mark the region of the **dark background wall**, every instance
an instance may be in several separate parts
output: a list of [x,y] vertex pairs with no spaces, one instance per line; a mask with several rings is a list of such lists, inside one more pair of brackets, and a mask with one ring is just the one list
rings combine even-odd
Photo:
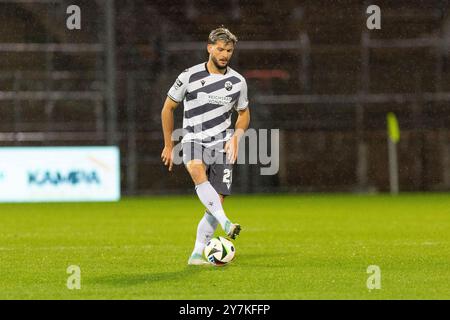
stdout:
[[[121,149],[123,192],[131,194],[192,192],[192,185],[183,167],[178,166],[171,175],[159,161],[162,145],[160,112],[166,93],[179,73],[186,68],[206,60],[206,39],[211,30],[223,24],[238,36],[239,42],[231,66],[247,77],[253,129],[281,129],[281,166],[277,176],[260,176],[258,165],[239,166],[234,176],[235,187],[239,192],[366,191],[389,191],[386,114],[392,111],[398,116],[402,139],[398,145],[400,189],[406,191],[450,190],[450,12],[449,1],[378,1],[382,16],[382,30],[367,30],[365,9],[371,2],[357,1],[198,1],[176,0],[172,1],[115,1],[114,28],[116,53],[117,141]],[[52,3],[0,3],[0,145],[91,145],[108,143],[109,107],[105,94],[107,45],[104,1],[56,1]],[[82,30],[69,31],[65,26],[66,9],[69,4],[78,4],[82,11]],[[21,48],[19,44],[77,44],[76,49]],[[182,107],[175,114],[177,127],[181,127]]]

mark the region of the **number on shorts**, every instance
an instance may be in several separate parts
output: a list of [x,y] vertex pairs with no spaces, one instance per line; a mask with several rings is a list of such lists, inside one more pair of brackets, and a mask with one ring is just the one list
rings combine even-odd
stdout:
[[231,169],[224,169],[223,182],[223,183],[230,184],[232,183],[232,178],[231,173],[232,173]]

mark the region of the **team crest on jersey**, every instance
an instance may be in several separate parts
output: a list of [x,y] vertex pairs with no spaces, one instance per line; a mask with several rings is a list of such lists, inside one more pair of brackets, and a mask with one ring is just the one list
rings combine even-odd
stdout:
[[232,82],[228,81],[226,81],[224,86],[227,91],[228,91],[232,90],[233,86]]

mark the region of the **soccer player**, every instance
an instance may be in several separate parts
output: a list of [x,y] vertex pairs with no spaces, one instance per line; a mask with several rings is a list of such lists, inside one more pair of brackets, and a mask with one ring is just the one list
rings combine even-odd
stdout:
[[[222,205],[226,196],[231,195],[232,173],[233,165],[237,159],[239,140],[247,129],[250,121],[250,114],[248,106],[247,85],[244,77],[228,66],[238,39],[227,29],[222,27],[211,31],[208,39],[207,48],[209,55],[208,61],[194,66],[183,71],[178,77],[169,91],[161,113],[164,138],[165,145],[161,155],[161,159],[171,172],[173,164],[173,145],[172,136],[174,123],[173,112],[180,102],[184,101],[183,129],[185,133],[182,140],[183,162],[195,185],[196,192],[206,211],[198,226],[194,249],[188,261],[189,265],[200,265],[209,263],[203,258],[203,251],[207,243],[211,239],[219,223],[227,236],[233,239],[240,233],[241,226],[231,222],[225,213]],[[237,110],[238,117],[233,131],[231,117],[233,110]]]

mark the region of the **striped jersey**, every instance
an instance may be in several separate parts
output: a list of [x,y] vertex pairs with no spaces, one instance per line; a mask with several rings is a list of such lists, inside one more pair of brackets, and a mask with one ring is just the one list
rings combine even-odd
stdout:
[[229,140],[232,134],[232,130],[231,117],[233,110],[245,110],[248,106],[247,85],[244,77],[228,66],[225,74],[213,74],[209,73],[206,63],[202,63],[185,70],[180,74],[171,88],[168,93],[168,97],[176,102],[183,101],[184,105],[183,125],[184,133],[182,143],[187,142],[195,142],[210,147],[222,142]]

